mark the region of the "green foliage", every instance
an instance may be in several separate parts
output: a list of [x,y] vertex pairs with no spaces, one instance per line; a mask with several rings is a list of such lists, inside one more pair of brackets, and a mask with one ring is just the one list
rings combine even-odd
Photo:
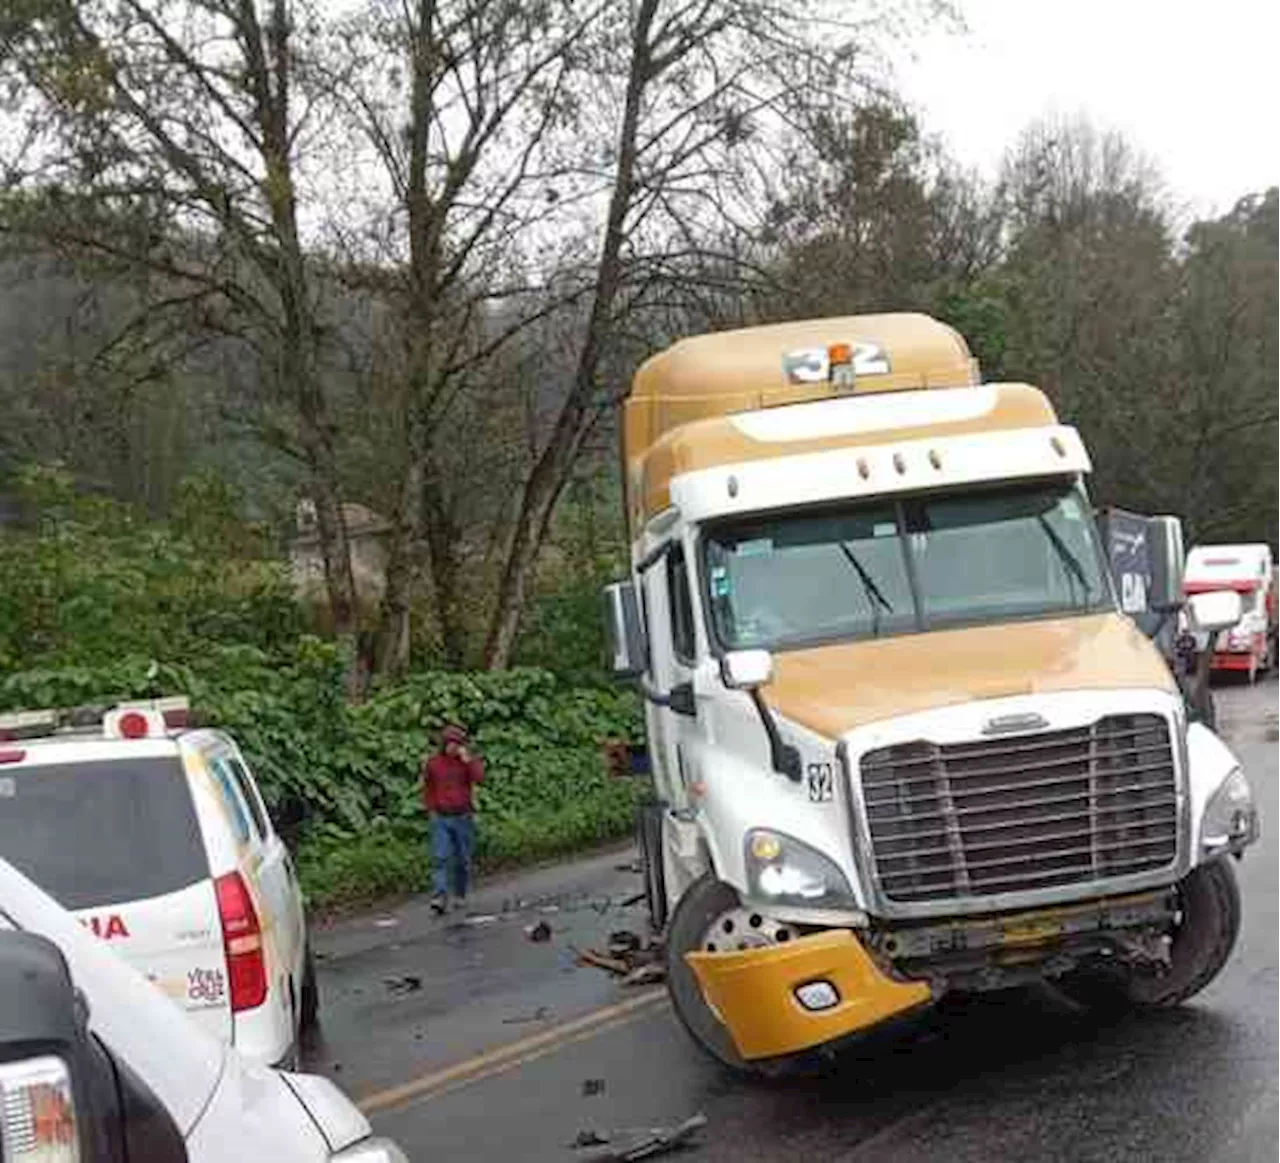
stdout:
[[278,564],[229,555],[226,550],[232,519],[225,513],[211,518],[220,522],[224,536],[202,539],[199,526],[146,522],[128,507],[109,500],[77,495],[70,477],[55,468],[26,469],[19,482],[18,499],[35,517],[31,528],[0,530],[0,672],[49,666],[99,666],[129,654],[158,659],[191,657],[211,644],[248,643],[269,651],[296,637],[301,623],[283,570]]
[[599,744],[611,737],[641,738],[640,712],[633,697],[622,691],[571,687],[545,671],[524,669],[493,673],[427,673],[378,690],[364,704],[350,705],[344,699],[342,656],[333,645],[305,637],[273,656],[251,647],[210,647],[189,662],[157,664],[140,656],[110,664],[15,672],[0,677],[0,710],[185,692],[202,718],[234,733],[254,769],[278,823],[298,845],[300,873],[314,900],[324,904],[420,889],[429,871],[427,825],[420,801],[418,766],[447,720],[466,723],[488,764],[488,779],[477,795],[481,824],[476,858],[484,868],[548,857],[624,834],[631,825],[635,786],[606,775]]

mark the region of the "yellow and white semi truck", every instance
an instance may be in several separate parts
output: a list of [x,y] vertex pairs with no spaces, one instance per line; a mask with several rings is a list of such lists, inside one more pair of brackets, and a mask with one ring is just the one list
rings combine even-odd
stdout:
[[[615,673],[641,685],[656,798],[641,827],[652,921],[666,932],[669,994],[694,1040],[727,1066],[767,1072],[956,991],[1001,989],[1040,977],[1086,1004],[1173,1005],[1201,989],[1226,962],[1239,928],[1239,897],[1229,861],[1257,836],[1257,816],[1240,765],[1224,743],[1190,717],[1164,659],[1119,607],[1084,486],[1091,462],[1080,437],[1032,385],[982,382],[963,338],[923,315],[889,314],[788,323],[684,339],[640,367],[624,410],[623,449],[631,576],[605,591]],[[1188,615],[1207,632],[1240,617],[1235,594],[1192,597]],[[1178,562],[1161,572],[1177,591]]]

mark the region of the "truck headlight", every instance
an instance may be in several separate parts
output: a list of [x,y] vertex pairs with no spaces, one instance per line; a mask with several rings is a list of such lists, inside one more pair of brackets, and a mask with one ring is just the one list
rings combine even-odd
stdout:
[[346,1149],[331,1157],[331,1163],[408,1163],[408,1159],[396,1144],[388,1139],[377,1137],[365,1140]]
[[820,909],[857,909],[848,880],[834,862],[813,848],[793,838],[771,830],[753,829],[747,833],[745,843],[745,861],[749,894],[752,898],[778,904]]
[[1259,837],[1259,825],[1257,812],[1250,789],[1241,767],[1237,766],[1228,775],[1207,804],[1200,828],[1201,852],[1208,857],[1225,851],[1238,852]]

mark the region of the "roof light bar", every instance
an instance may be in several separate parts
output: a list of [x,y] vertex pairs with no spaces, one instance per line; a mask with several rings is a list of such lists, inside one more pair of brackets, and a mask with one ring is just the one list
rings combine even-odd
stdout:
[[148,719],[146,735],[162,735],[168,730],[180,730],[190,725],[192,719],[189,700],[183,695],[156,699],[112,703],[84,704],[71,707],[0,713],[0,742],[10,742],[85,731],[104,731],[111,737],[142,737],[142,735],[123,735],[117,723],[130,712],[137,712]]

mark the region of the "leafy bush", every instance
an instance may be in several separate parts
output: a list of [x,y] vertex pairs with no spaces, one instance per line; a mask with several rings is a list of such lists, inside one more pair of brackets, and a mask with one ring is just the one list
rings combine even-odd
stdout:
[[44,469],[29,471],[22,486],[27,508],[37,516],[27,528],[0,530],[0,711],[186,693],[200,716],[234,734],[252,764],[278,825],[296,849],[303,880],[318,901],[342,901],[423,887],[428,871],[427,827],[417,786],[419,763],[447,720],[465,723],[488,762],[489,777],[477,796],[482,821],[476,857],[486,868],[545,857],[620,835],[631,825],[634,788],[606,776],[599,749],[606,737],[640,737],[639,709],[632,696],[614,688],[587,687],[533,668],[479,674],[427,672],[374,690],[365,703],[349,705],[344,682],[347,661],[334,644],[304,634],[283,567],[255,559],[254,532],[236,519],[234,499],[214,482],[195,480],[184,487],[175,526],[144,522],[121,504],[75,495],[63,475]]
[[186,658],[209,643],[245,643],[268,651],[284,646],[302,630],[301,618],[281,563],[231,553],[250,547],[251,537],[244,525],[239,543],[221,526],[146,522],[126,506],[108,500],[76,495],[69,479],[56,469],[27,469],[20,483],[19,500],[33,516],[28,528],[0,529],[0,671],[42,667],[93,666],[111,663],[125,653],[160,659]]
[[489,776],[477,794],[481,825],[476,855],[481,868],[490,868],[544,858],[625,834],[631,825],[635,788],[606,775],[599,748],[606,737],[640,738],[639,708],[632,695],[618,690],[575,688],[544,671],[525,669],[491,673],[426,673],[378,690],[364,704],[350,705],[343,699],[342,658],[335,646],[305,637],[273,656],[249,647],[211,647],[181,666],[132,657],[104,667],[74,667],[17,672],[0,677],[0,711],[185,692],[200,715],[235,735],[253,767],[279,825],[298,849],[300,875],[317,902],[333,903],[422,888],[429,872],[427,830],[419,794],[418,765],[447,720],[464,722],[487,761]]

